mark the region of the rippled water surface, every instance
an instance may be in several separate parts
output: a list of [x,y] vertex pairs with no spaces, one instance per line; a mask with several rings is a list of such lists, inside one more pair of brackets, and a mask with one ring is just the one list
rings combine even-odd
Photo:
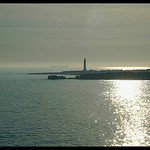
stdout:
[[1,69],[0,74],[0,146],[150,146],[150,89],[150,81],[146,80],[94,80],[96,81],[88,80],[47,80],[47,76],[43,75],[27,75],[24,73],[7,72]]

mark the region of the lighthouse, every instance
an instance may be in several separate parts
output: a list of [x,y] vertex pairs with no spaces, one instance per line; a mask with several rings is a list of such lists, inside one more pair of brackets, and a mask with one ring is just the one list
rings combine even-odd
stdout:
[[86,58],[84,58],[84,67],[83,71],[86,72],[87,71],[86,68]]

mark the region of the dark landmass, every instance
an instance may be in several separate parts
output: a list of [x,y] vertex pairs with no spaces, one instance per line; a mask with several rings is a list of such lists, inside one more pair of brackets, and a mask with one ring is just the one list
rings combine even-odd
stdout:
[[102,72],[104,73],[85,74],[78,76],[75,77],[75,79],[79,79],[92,80],[150,80],[150,72],[146,72],[130,71],[123,71],[121,72],[111,72],[107,73],[109,72],[106,73]]
[[50,72],[36,73],[28,73],[28,75],[44,75],[49,74],[62,75],[79,75],[87,73],[94,73],[95,71],[95,73],[99,71],[91,70],[85,72],[81,70],[76,70],[78,71],[69,71],[55,72]]
[[48,79],[54,80],[59,79],[66,79],[66,77],[62,76],[50,75],[52,76],[48,76]]
[[[104,70],[106,71],[102,70],[104,71],[89,71],[83,72],[82,70],[82,75],[80,70],[80,72],[76,72],[79,74],[75,76],[77,77],[71,78],[67,78],[63,76],[61,76],[61,79],[73,79],[90,80],[150,80],[150,70],[132,70],[128,71],[118,70]],[[56,76],[55,75],[56,79],[60,79],[60,76]],[[48,76],[48,79],[52,79],[52,76]],[[69,74],[70,72],[66,71],[68,72],[66,73],[69,73],[65,75],[72,75],[72,74]],[[72,73],[72,70],[71,72],[71,73]],[[74,73],[73,76],[74,75],[75,75]]]
[[[87,70],[86,67],[86,58],[84,58],[84,61],[83,70],[69,71],[56,72],[52,72],[34,73],[27,73],[30,75],[44,75],[49,74],[48,79],[71,79],[94,80],[127,80],[150,80],[150,69],[144,70],[99,70],[101,71],[93,70]],[[59,75],[75,75],[74,79],[73,77],[69,78]],[[60,76],[57,76],[58,75]]]
[[52,80],[63,79],[74,79],[76,78],[70,77],[66,78],[65,76],[59,76],[55,75],[52,75],[48,76],[48,79]]
[[[54,72],[36,73],[27,73],[30,75],[45,75],[49,74],[48,79],[74,79],[91,80],[150,80],[150,69],[146,69],[148,70],[99,70],[101,71],[94,70],[84,71],[80,70],[76,71],[70,71]],[[76,75],[76,77],[72,78],[68,78],[64,76],[60,76],[61,75]],[[57,76],[58,74],[59,76]]]
[[49,74],[58,75],[78,75],[87,74],[91,74],[96,73],[94,74],[98,73],[107,72],[107,73],[112,72],[119,72],[123,70],[99,70],[101,71],[93,70],[92,69],[87,71],[79,70],[73,71],[69,71],[55,72],[49,72],[35,73],[28,73],[28,75],[48,75],[46,74],[51,75]]

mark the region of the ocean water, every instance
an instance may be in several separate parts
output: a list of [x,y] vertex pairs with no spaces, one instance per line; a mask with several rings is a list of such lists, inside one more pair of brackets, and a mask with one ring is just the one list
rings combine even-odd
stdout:
[[27,75],[27,70],[18,70],[0,69],[0,146],[150,146],[150,80],[47,80],[47,75]]

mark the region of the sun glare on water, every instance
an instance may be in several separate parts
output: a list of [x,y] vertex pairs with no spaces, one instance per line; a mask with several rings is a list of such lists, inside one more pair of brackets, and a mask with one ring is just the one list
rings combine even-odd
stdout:
[[116,138],[113,139],[113,145],[116,146],[118,145],[123,146],[144,146],[149,145],[149,136],[147,132],[148,130],[147,125],[146,127],[147,122],[146,122],[148,114],[148,108],[145,100],[143,95],[142,94],[142,90],[146,88],[147,87],[144,87],[147,81],[143,82],[139,81],[133,81],[117,80],[112,82],[115,88],[114,93],[113,91],[112,101],[116,108],[115,114],[119,116],[120,116],[120,124],[117,125]]

